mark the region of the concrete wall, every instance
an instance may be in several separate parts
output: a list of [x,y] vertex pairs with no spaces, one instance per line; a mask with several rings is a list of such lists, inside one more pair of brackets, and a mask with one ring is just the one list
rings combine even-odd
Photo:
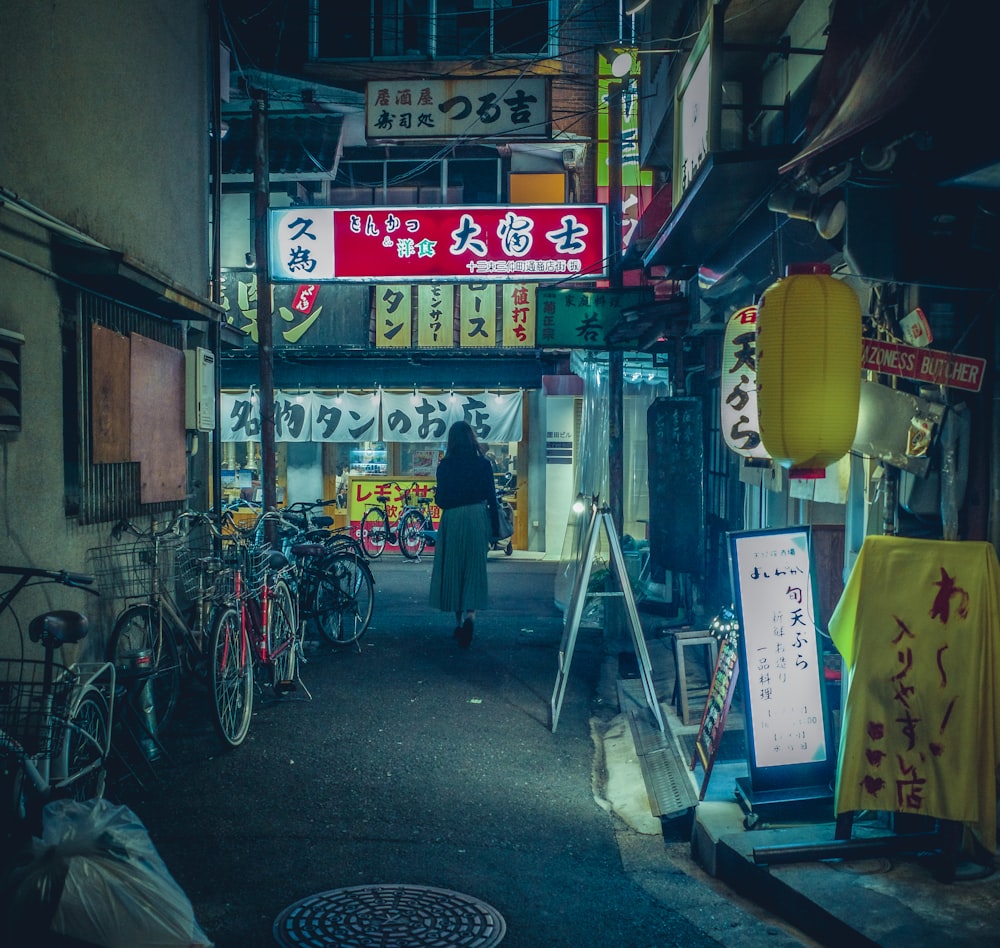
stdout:
[[[85,4],[52,0],[43,4],[0,0],[0,84],[5,98],[0,114],[0,188],[197,295],[208,296],[209,136],[211,86],[209,24],[202,0],[100,0]],[[0,433],[0,563],[83,570],[86,549],[106,538],[111,524],[82,529],[64,514],[63,385],[59,306],[50,250],[53,227],[15,212],[9,201],[0,205],[0,328],[23,334],[23,423],[19,434]],[[31,619],[39,606],[78,607],[87,603],[52,586],[48,597],[25,602],[21,620]],[[6,622],[0,618],[0,656],[18,652]]]

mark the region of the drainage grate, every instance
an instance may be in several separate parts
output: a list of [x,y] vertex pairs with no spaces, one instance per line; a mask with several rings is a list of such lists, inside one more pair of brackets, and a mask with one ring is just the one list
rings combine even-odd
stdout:
[[500,944],[506,933],[506,922],[497,910],[481,900],[453,891],[418,885],[367,885],[332,890],[307,897],[283,910],[274,922],[274,935],[279,945],[297,948],[319,948],[324,945],[352,948],[490,948]]

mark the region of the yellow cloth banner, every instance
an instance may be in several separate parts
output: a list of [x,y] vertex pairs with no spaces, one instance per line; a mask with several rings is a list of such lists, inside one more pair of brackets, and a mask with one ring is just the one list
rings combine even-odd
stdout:
[[996,786],[1000,733],[1000,702],[997,691],[1000,680],[1000,564],[990,543],[923,540],[883,536],[867,537],[829,625],[833,641],[843,657],[850,682],[842,728],[836,790],[836,813],[871,810],[918,814],[970,824],[981,844],[993,852],[996,847]]

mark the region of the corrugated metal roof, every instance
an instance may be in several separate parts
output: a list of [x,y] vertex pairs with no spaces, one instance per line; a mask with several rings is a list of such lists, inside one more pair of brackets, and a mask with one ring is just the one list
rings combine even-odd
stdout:
[[[308,175],[335,171],[340,153],[344,118],[338,115],[319,115],[276,117],[272,115],[268,117],[269,174],[299,174]],[[227,119],[229,127],[222,143],[222,174],[251,175],[254,169],[254,130],[252,117],[234,117]]]

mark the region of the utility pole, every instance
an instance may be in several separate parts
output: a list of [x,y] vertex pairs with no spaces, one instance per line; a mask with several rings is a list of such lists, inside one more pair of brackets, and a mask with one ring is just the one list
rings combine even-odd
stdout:
[[261,430],[261,481],[264,510],[276,508],[276,468],[275,451],[272,308],[268,266],[269,152],[267,117],[268,108],[267,93],[262,90],[253,90],[251,94],[254,137],[254,246],[257,292],[257,328],[260,384],[259,407]]
[[[624,81],[616,79],[608,83],[609,170],[608,179],[608,209],[609,285],[612,291],[620,290],[623,284],[622,269],[622,217],[622,114]],[[623,528],[623,455],[624,451],[623,424],[623,387],[624,355],[621,350],[609,350],[609,507],[613,524],[620,538]]]

